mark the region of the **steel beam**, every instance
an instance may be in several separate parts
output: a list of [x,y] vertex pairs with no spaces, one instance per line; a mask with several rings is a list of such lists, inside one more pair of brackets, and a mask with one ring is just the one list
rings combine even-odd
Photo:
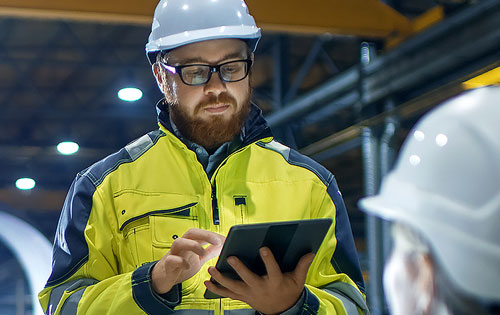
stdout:
[[319,161],[324,161],[340,155],[359,147],[362,143],[360,136],[352,139],[342,143],[325,151],[312,155],[311,156],[314,160]]
[[362,36],[367,37],[384,37],[408,34],[411,32],[411,25],[408,19],[390,7],[377,0],[314,0],[306,2],[299,0],[290,0],[285,2],[278,0],[247,0],[248,5],[255,16],[257,23],[261,25],[264,30],[269,30],[290,32],[326,33]]
[[[310,0],[306,4],[300,0],[289,0],[285,2],[278,0],[247,0],[248,5],[257,22],[264,30],[320,34],[325,33],[341,34],[368,37],[382,37],[406,35],[411,32],[411,24],[408,19],[387,5],[377,0]],[[153,13],[158,0],[145,0],[141,1],[123,0],[110,0],[106,1],[94,0],[79,1],[51,0],[42,1],[36,0],[0,0],[0,15],[79,20],[95,21],[107,23],[113,22],[118,23],[151,25]]]
[[[413,98],[418,96],[416,91],[423,94],[448,83],[456,81],[462,81],[469,75],[476,72],[500,59],[500,0],[490,0],[481,2],[453,16],[405,42],[396,49],[378,57],[364,68],[362,105],[369,106],[389,96],[400,93],[411,94]],[[347,93],[353,93],[360,81],[358,64],[331,79],[318,88],[302,96],[266,117],[273,127],[295,121],[307,113],[312,114],[329,104],[334,103]]]
[[315,61],[318,55],[322,50],[323,43],[323,39],[320,37],[318,37],[308,53],[302,65],[299,69],[297,74],[286,94],[282,100],[286,103],[295,98],[298,92]]
[[[392,110],[385,111],[361,121],[345,129],[335,133],[305,147],[300,150],[303,154],[314,157],[317,161],[321,162],[327,159],[337,156],[336,154],[324,155],[320,154],[323,152],[337,152],[337,150],[330,151],[330,149],[342,145],[346,142],[352,141],[361,137],[363,128],[369,126],[378,126],[384,123],[388,117],[397,117],[401,120],[408,119],[428,110],[437,104],[439,104],[453,96],[463,92],[464,88],[461,84],[449,84],[426,94],[399,105]],[[330,111],[324,113],[323,120],[329,112],[332,116],[335,111],[348,107],[348,104],[342,104],[342,107],[335,106],[330,108],[331,104],[314,113],[322,113],[326,108]],[[319,122],[319,117],[312,116],[308,116],[314,118]],[[337,105],[335,102],[331,105]],[[352,96],[349,92],[348,96]]]
[[[368,267],[370,278],[368,283],[367,294],[370,312],[375,315],[379,315],[384,314],[384,303],[382,281],[383,268],[384,264],[382,254],[382,226],[381,219],[369,214],[366,218],[366,225],[368,257]],[[380,174],[378,154],[379,141],[374,134],[373,128],[365,127],[362,132],[361,142],[363,161],[364,187],[365,195],[370,196],[374,195],[379,191],[380,178]]]
[[307,113],[311,113],[318,109],[323,105],[348,92],[354,89],[359,79],[359,72],[355,69],[358,67],[354,67],[341,73],[325,83],[318,88],[297,98],[296,100],[291,102],[278,111],[274,112],[267,116],[267,119],[272,128],[295,120]]

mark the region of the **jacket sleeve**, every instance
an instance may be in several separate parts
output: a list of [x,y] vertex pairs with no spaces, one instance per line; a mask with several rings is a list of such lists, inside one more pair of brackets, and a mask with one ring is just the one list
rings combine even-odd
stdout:
[[322,201],[318,208],[318,212],[312,216],[320,218],[329,217],[334,219],[333,223],[310,268],[307,276],[304,303],[300,314],[369,314],[364,293],[364,284],[358,258],[346,209],[335,179],[333,175],[329,174],[326,194],[323,194]]
[[114,211],[109,211],[110,204],[103,202],[100,192],[96,187],[94,178],[90,172],[86,172],[77,176],[70,188],[61,213],[56,233],[53,250],[52,272],[45,287],[39,294],[39,299],[45,314],[89,314],[166,314],[173,313],[173,307],[180,303],[180,289],[177,285],[169,294],[167,300],[165,295],[160,296],[152,290],[150,282],[150,273],[155,262],[146,264],[133,271],[122,273],[114,236],[118,232]]

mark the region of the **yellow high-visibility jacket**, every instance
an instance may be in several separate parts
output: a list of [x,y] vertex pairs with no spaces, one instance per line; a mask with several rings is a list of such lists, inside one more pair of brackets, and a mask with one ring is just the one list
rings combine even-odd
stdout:
[[204,314],[255,314],[254,310],[242,302],[228,299],[204,299],[205,287],[202,282],[209,279],[208,266],[215,264],[216,258],[207,263],[196,275],[174,288],[174,299],[153,293],[150,283],[150,271],[155,262],[167,253],[173,241],[184,234],[189,228],[200,228],[225,235],[233,224],[332,217],[333,223],[308,272],[303,304],[297,314],[338,314],[367,313],[361,274],[346,209],[333,175],[318,163],[273,140],[269,129],[258,108],[254,105],[240,138],[229,147],[227,152],[209,176],[193,151],[174,134],[165,105],[159,104],[159,129],[144,136],[78,174],[72,184],[64,204],[57,230],[54,244],[52,272],[45,287],[39,294],[40,302],[46,314]]

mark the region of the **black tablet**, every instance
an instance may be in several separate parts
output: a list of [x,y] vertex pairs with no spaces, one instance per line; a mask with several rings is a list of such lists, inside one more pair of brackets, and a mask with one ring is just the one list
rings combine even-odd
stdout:
[[[228,234],[220,255],[216,264],[216,268],[224,275],[233,279],[241,279],[226,261],[227,257],[234,256],[238,257],[247,267],[255,273],[261,275],[266,274],[265,266],[260,256],[259,249],[264,246],[269,247],[281,268],[281,272],[289,272],[294,270],[300,258],[309,252],[316,253],[320,246],[332,222],[331,218],[324,218],[320,219],[315,219],[239,225],[232,226]],[[219,298],[221,297],[207,290],[206,291],[204,297],[208,299]]]

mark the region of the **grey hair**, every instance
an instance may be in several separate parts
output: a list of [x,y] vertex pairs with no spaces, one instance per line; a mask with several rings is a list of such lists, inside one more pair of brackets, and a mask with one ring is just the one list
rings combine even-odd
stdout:
[[[437,260],[430,242],[418,231],[406,224],[400,223],[395,223],[392,228],[399,237],[404,237],[406,241],[412,244],[413,254],[422,253],[429,256],[434,272],[434,289],[436,298],[444,303],[453,315],[466,315],[470,314],[481,315],[491,315],[500,313],[500,301],[488,301],[478,296],[473,296],[465,292],[456,286],[451,279],[441,263]],[[434,311],[438,303],[434,303],[433,309]]]

